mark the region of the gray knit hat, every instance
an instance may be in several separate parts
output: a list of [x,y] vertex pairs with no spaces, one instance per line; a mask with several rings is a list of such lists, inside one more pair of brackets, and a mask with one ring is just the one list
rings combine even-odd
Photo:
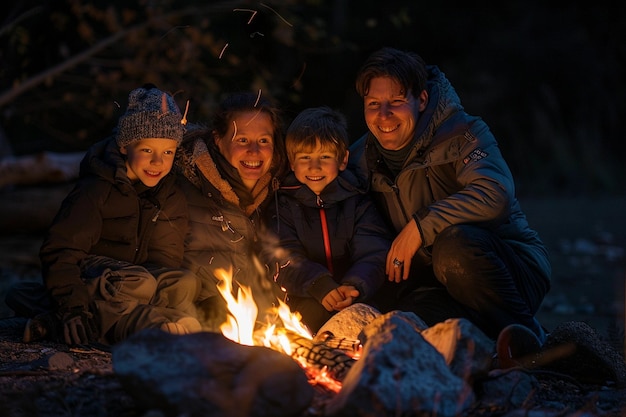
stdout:
[[150,83],[130,92],[126,112],[119,118],[116,139],[119,148],[124,147],[136,141],[147,138],[159,138],[176,140],[179,144],[182,140],[184,131],[184,124],[181,123],[182,117],[180,110],[171,95],[163,92]]

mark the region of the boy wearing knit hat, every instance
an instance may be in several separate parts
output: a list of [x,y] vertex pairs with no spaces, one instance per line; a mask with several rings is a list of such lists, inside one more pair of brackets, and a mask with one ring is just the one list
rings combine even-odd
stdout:
[[138,88],[130,93],[128,107],[124,115],[119,119],[116,140],[122,154],[126,155],[127,174],[131,181],[141,181],[145,186],[152,187],[157,185],[161,178],[168,174],[172,167],[176,149],[182,140],[184,129],[180,112],[172,97],[154,87],[150,88]]
[[202,330],[195,316],[194,299],[197,292],[197,281],[193,274],[180,268],[188,223],[186,199],[177,186],[171,170],[177,148],[183,137],[185,120],[172,96],[149,84],[130,92],[127,111],[121,116],[113,136],[92,146],[81,163],[79,180],[62,204],[46,236],[40,251],[44,285],[30,283],[12,287],[5,302],[19,315],[30,317],[24,333],[24,342],[46,339],[62,341],[70,345],[94,342],[113,344],[144,328],[159,328],[170,333],[183,334]]

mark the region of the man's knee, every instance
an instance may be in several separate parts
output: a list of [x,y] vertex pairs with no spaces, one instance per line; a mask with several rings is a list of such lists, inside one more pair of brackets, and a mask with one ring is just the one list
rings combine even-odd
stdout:
[[435,239],[432,250],[433,256],[444,257],[453,257],[455,254],[466,251],[469,247],[473,246],[473,242],[478,238],[478,233],[479,229],[474,226],[464,225],[453,225],[446,228],[439,233]]
[[443,230],[437,237],[433,245],[432,252],[433,271],[437,279],[443,284],[447,286],[454,286],[467,284],[474,268],[477,264],[476,261],[481,252],[479,241],[481,237],[480,229],[473,226],[463,225],[453,225]]

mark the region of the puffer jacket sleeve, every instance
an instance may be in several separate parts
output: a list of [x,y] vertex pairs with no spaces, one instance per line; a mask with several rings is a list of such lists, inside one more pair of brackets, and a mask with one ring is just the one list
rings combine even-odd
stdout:
[[367,195],[352,198],[359,198],[356,207],[354,234],[351,240],[351,261],[352,265],[341,280],[342,284],[355,286],[360,292],[359,301],[365,301],[371,298],[382,285],[385,279],[385,269],[386,257],[392,241],[391,230],[383,220],[372,199]]
[[[510,207],[515,198],[515,189],[512,175],[489,128],[482,120],[476,119],[461,141],[462,145],[458,148],[456,160],[453,162],[456,190],[441,189],[442,196],[435,195],[438,191],[437,185],[431,185],[436,201],[414,214],[421,232],[424,247],[431,246],[437,234],[450,225],[464,223],[480,223],[488,227],[496,227],[507,219],[510,214]],[[431,169],[431,181],[436,181],[437,166]]]
[[100,210],[110,187],[107,183],[97,181],[80,181],[64,200],[51,226],[48,231],[40,250],[40,257],[44,282],[61,309],[76,307],[88,308],[89,296],[86,286],[81,279],[80,264],[100,237],[102,228],[102,218]]

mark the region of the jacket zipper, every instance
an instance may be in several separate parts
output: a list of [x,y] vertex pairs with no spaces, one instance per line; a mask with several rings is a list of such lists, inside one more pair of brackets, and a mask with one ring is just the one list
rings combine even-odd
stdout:
[[395,194],[396,201],[405,220],[405,224],[409,222],[411,218],[408,217],[407,214],[406,210],[400,198],[399,193],[400,192],[399,188],[395,182],[392,186],[392,190],[394,191],[394,196]]
[[327,266],[330,273],[333,274],[332,253],[329,236],[328,227],[327,217],[323,206],[323,202],[319,195],[315,197],[317,204],[320,209],[320,213],[321,227],[323,236],[323,240],[326,258]]

